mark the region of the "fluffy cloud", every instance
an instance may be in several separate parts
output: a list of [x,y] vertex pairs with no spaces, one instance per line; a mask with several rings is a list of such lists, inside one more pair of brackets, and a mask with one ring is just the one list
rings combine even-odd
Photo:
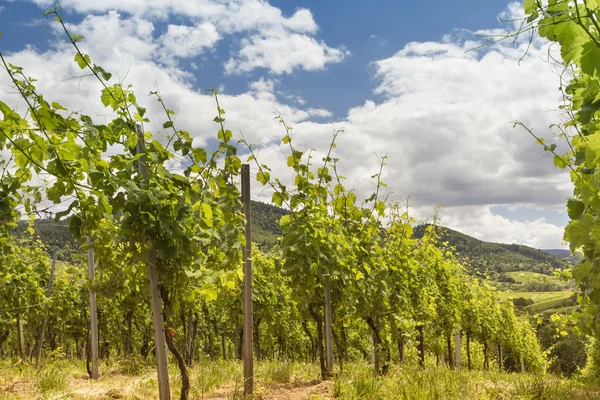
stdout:
[[176,57],[189,58],[201,54],[205,48],[212,48],[220,38],[220,36],[215,26],[209,22],[203,22],[196,26],[178,25],[168,25],[167,31],[159,39],[163,48],[165,58],[172,56]]
[[[212,48],[226,35],[247,35],[239,41],[240,47],[229,60],[224,63],[227,74],[240,74],[263,68],[275,74],[291,73],[295,70],[315,71],[324,69],[327,64],[342,62],[349,54],[346,49],[329,47],[325,42],[317,40],[314,36],[318,28],[311,12],[306,9],[298,9],[290,17],[283,15],[282,11],[263,0],[231,0],[227,1],[213,0],[192,1],[184,0],[167,1],[163,0],[104,1],[86,0],[66,0],[62,2],[62,8],[76,10],[82,13],[112,13],[116,11],[133,15],[139,21],[167,20],[172,15],[187,22],[179,25],[170,24],[157,41],[162,45],[161,52],[162,60],[168,62],[171,57],[186,58],[195,57]],[[53,0],[29,0],[41,6],[49,7],[53,4]]]
[[349,53],[342,49],[331,48],[324,43],[306,35],[296,33],[292,33],[280,28],[264,29],[258,34],[242,39],[239,55],[225,62],[225,70],[228,74],[249,72],[257,68],[267,69],[276,74],[290,73],[297,69],[303,69],[309,71],[322,70],[326,64],[341,62]]
[[516,243],[538,248],[563,248],[562,237],[564,228],[548,223],[544,218],[522,221],[511,220],[501,216],[493,214],[488,207],[457,207],[442,211],[442,223],[450,228],[456,229],[483,240],[502,243]]

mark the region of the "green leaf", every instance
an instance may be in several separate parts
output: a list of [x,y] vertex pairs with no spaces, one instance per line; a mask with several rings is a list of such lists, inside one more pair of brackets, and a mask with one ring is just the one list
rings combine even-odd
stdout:
[[594,217],[586,213],[583,217],[577,220],[573,220],[569,223],[565,229],[564,240],[570,243],[570,247],[572,252],[585,245],[589,242],[589,235],[591,232],[594,221]]
[[212,227],[213,225],[213,211],[211,205],[207,203],[203,203],[202,206],[202,218],[205,223],[208,227]]
[[264,185],[266,185],[270,179],[270,175],[268,172],[264,172],[260,171],[257,174],[257,181]]
[[218,139],[226,143],[227,142],[231,139],[232,135],[232,132],[229,130],[222,131],[224,130],[219,130],[217,135]]
[[536,0],[524,0],[523,2],[523,6],[525,13],[525,14],[529,15],[533,13],[537,8]]
[[280,193],[278,192],[274,192],[272,196],[272,202],[278,206],[281,207],[283,202],[283,199]]
[[567,201],[567,208],[568,214],[570,219],[575,220],[576,220],[580,219],[585,209],[585,206],[583,202],[577,199],[571,198],[570,197]]
[[66,110],[68,109],[62,106],[58,103],[56,102],[52,102],[52,107],[57,110]]
[[563,154],[559,156],[557,155],[554,156],[554,165],[560,168],[565,168],[569,166],[570,164],[570,159],[568,154]]
[[202,163],[202,164],[206,163],[207,159],[207,155],[205,150],[202,148],[195,148],[192,153],[194,157],[194,161],[197,163]]
[[296,161],[294,156],[293,155],[289,155],[287,159],[287,166],[289,167],[293,167],[295,165]]
[[86,68],[86,66],[90,64],[92,62],[91,61],[90,57],[86,54],[85,53],[82,58],[82,55],[79,53],[77,53],[74,58],[74,60],[82,70]]

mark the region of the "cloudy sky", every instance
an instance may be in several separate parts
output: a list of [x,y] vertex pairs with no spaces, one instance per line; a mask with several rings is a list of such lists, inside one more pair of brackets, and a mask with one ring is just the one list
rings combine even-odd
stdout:
[[[283,131],[273,117],[279,112],[294,129],[295,143],[302,148],[325,149],[334,129],[344,129],[336,150],[349,185],[365,196],[373,189],[370,178],[377,170],[378,155],[388,155],[383,177],[397,200],[408,196],[416,214],[423,218],[431,215],[436,205],[444,205],[441,223],[484,240],[524,244],[540,248],[562,248],[562,230],[567,221],[564,204],[571,191],[568,175],[553,166],[552,161],[522,128],[513,128],[513,121],[521,121],[550,142],[554,138],[547,128],[560,120],[557,69],[548,62],[548,44],[535,36],[527,53],[527,38],[504,42],[474,51],[485,34],[503,32],[514,27],[499,20],[520,17],[520,4],[497,0],[476,0],[415,2],[340,0],[331,1],[285,0],[61,0],[62,10],[72,33],[86,36],[81,45],[97,64],[135,86],[139,102],[148,106],[152,122],[145,127],[160,136],[163,118],[159,116],[156,102],[143,96],[158,87],[170,108],[177,110],[177,127],[191,131],[198,146],[213,146],[215,109],[213,100],[203,92],[206,87],[219,88],[229,130],[253,143],[261,143],[260,159],[278,170],[284,170],[286,149],[278,143]],[[43,11],[53,6],[52,0],[0,0],[0,50],[34,77],[45,98],[93,115],[97,122],[110,121],[110,113],[100,105],[98,84],[89,79],[71,79],[81,75],[73,61],[73,49],[52,35],[58,28],[43,18]],[[24,111],[5,75],[0,74],[0,95],[20,112]],[[256,184],[256,198],[269,197]]]

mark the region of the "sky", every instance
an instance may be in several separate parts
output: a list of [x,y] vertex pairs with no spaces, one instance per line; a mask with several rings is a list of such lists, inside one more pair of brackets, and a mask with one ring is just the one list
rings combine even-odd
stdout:
[[[155,101],[144,96],[158,87],[168,106],[177,111],[176,126],[191,133],[197,146],[213,147],[217,128],[212,120],[216,112],[214,102],[204,89],[217,88],[228,128],[251,143],[260,144],[259,158],[284,180],[290,178],[285,166],[287,148],[279,142],[284,132],[274,117],[279,114],[293,127],[294,142],[301,149],[325,150],[335,129],[343,129],[335,150],[347,185],[365,199],[373,189],[372,175],[378,171],[379,156],[388,155],[382,176],[392,193],[390,198],[399,201],[408,197],[414,216],[423,221],[441,204],[441,224],[487,241],[524,244],[538,248],[563,248],[562,233],[568,220],[564,204],[573,191],[567,173],[553,166],[553,161],[524,129],[512,125],[519,120],[550,143],[556,140],[548,126],[561,121],[558,69],[548,61],[549,44],[538,37],[509,40],[477,49],[486,35],[504,33],[515,28],[514,20],[523,16],[519,3],[495,0],[404,2],[388,0],[273,1],[249,0],[61,0],[62,13],[71,32],[85,37],[80,47],[115,77],[133,85],[140,103],[148,107],[150,119],[145,128],[161,135],[163,119]],[[82,75],[73,61],[74,50],[59,35],[57,24],[44,19],[44,11],[55,6],[52,0],[0,0],[0,51],[34,78],[40,92],[70,109],[86,112],[100,123],[109,121],[112,115],[100,104],[98,84]],[[0,73],[0,97],[22,113],[25,109],[10,86],[7,75]],[[269,193],[254,183],[253,197],[268,201]]]

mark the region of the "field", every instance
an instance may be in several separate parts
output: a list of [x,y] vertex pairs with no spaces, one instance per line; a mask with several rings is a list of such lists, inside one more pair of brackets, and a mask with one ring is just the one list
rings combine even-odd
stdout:
[[571,296],[572,292],[567,291],[553,292],[516,292],[507,291],[503,292],[499,292],[499,296],[504,299],[510,299],[521,298],[530,299],[534,301],[535,303],[539,303],[557,300],[561,300],[566,299]]
[[[566,380],[548,375],[516,374],[487,371],[452,371],[446,368],[429,366],[424,370],[414,367],[394,368],[384,377],[375,377],[370,366],[365,363],[353,363],[346,365],[343,373],[338,373],[331,381],[320,381],[318,366],[311,364],[280,362],[263,362],[257,364],[255,399],[291,400],[310,399],[314,400],[339,399],[474,399],[482,400],[490,399],[592,399],[598,396],[597,390],[577,380]],[[148,365],[135,365],[124,362],[100,366],[104,372],[98,381],[87,380],[84,364],[63,360],[54,362],[37,373],[33,367],[27,365],[15,368],[5,362],[0,365],[0,399],[130,399],[149,400],[155,398],[156,388],[155,371]],[[190,374],[193,399],[229,400],[243,398],[236,390],[240,388],[242,373],[240,364],[230,361],[211,361],[191,369]],[[178,397],[179,382],[175,366],[171,364],[172,390],[173,398]]]
[[557,284],[565,287],[569,286],[570,282],[563,281],[557,277],[552,275],[546,275],[533,272],[529,271],[514,271],[512,272],[507,272],[505,275],[512,278],[519,283],[526,283],[534,281],[537,282],[547,282]]
[[568,291],[562,291],[560,292],[500,292],[499,295],[502,298],[507,299],[524,298],[533,300],[534,304],[524,307],[524,309],[533,313],[550,312],[559,312],[571,311],[574,307],[568,307],[563,305],[565,301],[571,297],[572,292]]
[[559,285],[565,289],[561,291],[535,292],[521,291],[503,291],[499,292],[499,297],[503,299],[511,299],[522,298],[531,300],[535,303],[523,308],[532,313],[542,313],[546,314],[559,312],[562,313],[571,311],[576,307],[564,303],[571,297],[573,293],[571,287],[573,282],[566,282],[561,280],[555,276],[550,276],[528,271],[506,272],[506,276],[514,279],[519,284],[526,284],[531,282],[548,283]]

